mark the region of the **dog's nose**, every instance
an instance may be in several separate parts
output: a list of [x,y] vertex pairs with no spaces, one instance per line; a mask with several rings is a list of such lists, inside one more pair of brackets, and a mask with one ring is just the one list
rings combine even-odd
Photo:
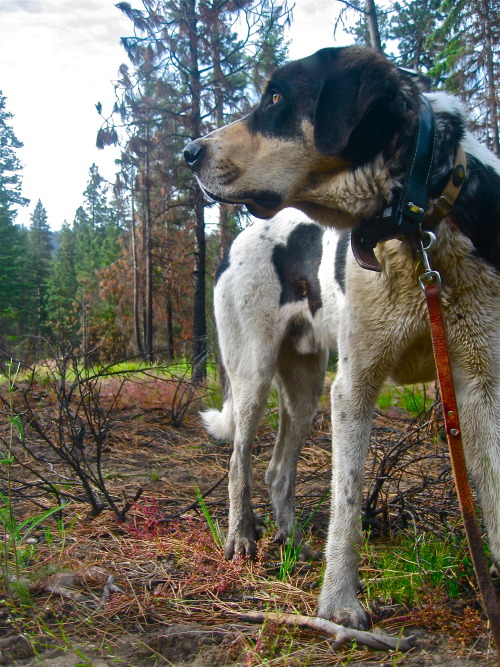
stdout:
[[199,160],[204,151],[204,146],[199,140],[195,140],[187,145],[184,150],[184,157],[186,161],[191,168],[194,168],[195,165]]

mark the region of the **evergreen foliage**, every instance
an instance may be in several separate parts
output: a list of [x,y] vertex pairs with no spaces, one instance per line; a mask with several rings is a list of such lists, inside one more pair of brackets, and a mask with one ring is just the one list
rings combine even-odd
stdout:
[[28,200],[21,196],[21,164],[15,152],[24,145],[17,138],[11,125],[13,115],[6,110],[6,99],[0,91],[0,347],[8,352],[13,349],[20,338],[23,327],[23,317],[25,313],[25,261],[27,240],[25,230],[15,225],[14,221],[17,214],[15,207],[28,205]]
[[48,334],[46,306],[49,274],[53,252],[52,236],[48,222],[46,210],[39,199],[30,218],[31,222],[28,232],[26,257],[27,263],[26,272],[28,287],[26,296],[29,300],[28,313],[28,330],[38,337]]
[[18,140],[11,125],[11,120],[14,116],[6,110],[6,99],[0,90],[0,206],[8,211],[11,221],[15,220],[16,212],[12,207],[16,205],[21,206],[25,206],[30,202],[21,195],[21,187],[22,183],[20,173],[22,167],[15,151],[23,147],[23,143]]
[[4,191],[0,191],[0,346],[8,355],[12,355],[23,331],[24,297],[26,292],[25,271],[25,258],[27,247],[27,235],[25,230],[13,223],[7,195]]
[[76,336],[78,328],[78,323],[76,305],[76,297],[78,286],[76,271],[74,231],[65,221],[57,235],[58,245],[57,252],[52,261],[48,283],[47,313],[51,328],[54,335],[59,343],[69,342],[72,346],[76,344]]

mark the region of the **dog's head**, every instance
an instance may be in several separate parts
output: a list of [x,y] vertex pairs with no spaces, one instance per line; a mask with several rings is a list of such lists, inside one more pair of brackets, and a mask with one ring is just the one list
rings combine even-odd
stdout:
[[[378,156],[384,155],[383,164],[395,152],[414,97],[412,84],[402,83],[401,72],[384,57],[367,48],[348,47],[324,49],[307,58],[287,64],[276,71],[268,82],[259,104],[254,111],[243,119],[213,132],[189,144],[185,150],[185,157],[205,193],[216,201],[245,204],[251,213],[267,219],[286,206],[294,206],[321,220],[334,209],[348,218],[343,224],[351,224],[351,217],[356,215],[356,204],[345,199],[361,199],[364,206],[379,207],[381,198],[390,192],[389,175],[367,175],[366,170],[380,169],[381,160],[374,166]],[[380,193],[374,183],[380,182]]]

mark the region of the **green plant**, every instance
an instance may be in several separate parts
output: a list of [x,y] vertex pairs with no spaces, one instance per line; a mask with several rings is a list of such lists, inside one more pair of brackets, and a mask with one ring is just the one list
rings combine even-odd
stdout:
[[426,391],[426,384],[419,386],[414,385],[410,386],[404,386],[402,392],[400,392],[400,397],[399,404],[402,409],[416,417],[422,417],[428,409],[430,405],[429,399],[427,398]]
[[399,604],[414,605],[419,603],[423,595],[430,589],[444,590],[450,598],[458,598],[461,593],[461,585],[473,576],[472,567],[464,539],[451,533],[442,538],[432,534],[404,535],[389,545],[365,543],[365,552],[367,559],[367,570],[373,572],[375,576],[366,578],[366,596],[368,600],[376,600],[380,598]]
[[295,522],[291,537],[287,541],[281,548],[281,559],[280,568],[278,574],[278,579],[285,582],[293,572],[305,543],[302,540],[299,545],[295,545],[295,534],[297,525],[300,526],[301,535],[304,535],[307,527],[316,513],[324,503],[329,494],[329,490],[325,491],[309,516],[305,521],[301,522],[302,513]]
[[431,402],[427,396],[426,385],[424,385],[392,386],[385,387],[379,395],[378,400],[378,408],[381,410],[386,410],[392,406],[396,405],[415,417],[421,417],[429,408]]
[[278,579],[281,581],[286,581],[293,572],[300,554],[301,546],[296,546],[294,540],[297,521],[294,524],[294,528],[291,537],[281,546],[281,557],[280,568],[278,574]]
[[266,409],[263,420],[265,424],[272,428],[273,430],[277,430],[279,426],[279,393],[277,387],[272,387],[267,400]]
[[377,402],[379,410],[386,410],[391,407],[394,403],[394,387],[385,387],[381,392],[378,397]]
[[197,484],[194,484],[195,492],[201,509],[208,526],[209,526],[211,532],[215,543],[219,548],[223,547],[225,541],[225,537],[217,519],[213,519],[207,506],[202,493]]
[[13,448],[15,433],[22,439],[23,435],[23,425],[19,414],[15,414],[14,407],[14,395],[20,364],[15,365],[11,360],[7,365],[8,393],[8,416],[10,427],[6,455],[0,462],[6,468],[6,493],[0,492],[0,524],[3,529],[3,576],[6,588],[10,595],[14,596],[24,604],[29,604],[29,593],[25,584],[21,579],[21,571],[26,565],[33,552],[34,547],[26,542],[30,534],[43,522],[54,514],[62,510],[68,503],[63,504],[46,510],[36,515],[19,520],[14,513],[11,470],[14,462]]

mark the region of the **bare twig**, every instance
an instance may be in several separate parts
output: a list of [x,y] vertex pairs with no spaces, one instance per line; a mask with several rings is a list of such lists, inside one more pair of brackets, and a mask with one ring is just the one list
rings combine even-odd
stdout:
[[[166,523],[174,519],[178,518],[187,512],[193,509],[199,505],[200,500],[196,498],[196,500],[186,507],[171,515],[160,520],[160,523]],[[201,494],[201,498],[204,499],[211,493],[225,480],[228,475],[227,471],[222,477],[207,490]]]
[[353,640],[362,645],[379,650],[397,650],[405,652],[413,648],[415,637],[399,638],[377,634],[345,627],[336,623],[317,617],[311,617],[297,614],[251,612],[241,616],[241,620],[256,623],[271,621],[278,624],[309,629],[335,637],[333,648],[338,648],[342,643]]

